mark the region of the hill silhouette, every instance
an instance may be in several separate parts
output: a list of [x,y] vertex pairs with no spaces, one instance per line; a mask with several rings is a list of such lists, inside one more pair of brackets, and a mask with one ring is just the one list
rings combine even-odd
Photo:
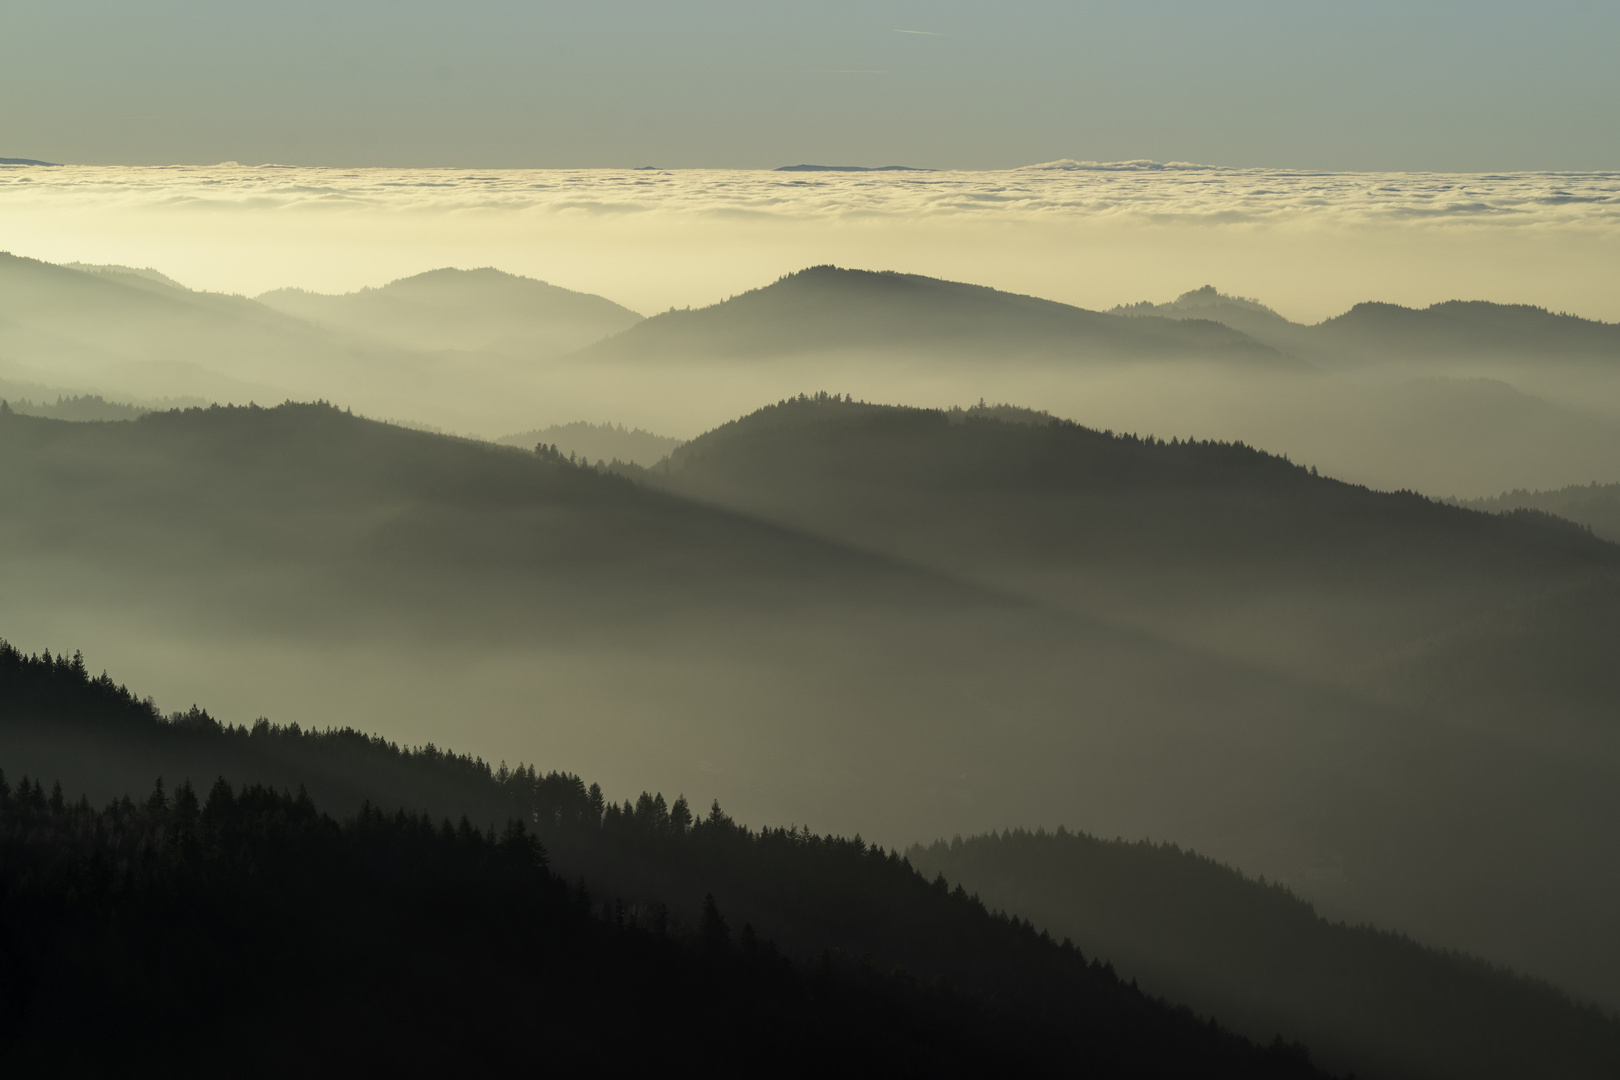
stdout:
[[438,269],[344,295],[325,295],[298,289],[278,289],[256,298],[268,307],[327,327],[409,349],[483,351],[534,360],[570,352],[635,324],[641,317],[609,300],[486,267],[472,270]]
[[1061,361],[1193,358],[1284,369],[1300,365],[1240,333],[1210,323],[1159,319],[1132,319],[978,286],[886,271],[875,272],[819,265],[784,277],[774,283],[700,310],[664,312],[583,352],[592,359],[655,361],[666,359],[763,359],[819,353],[862,353],[944,357],[976,356],[991,361],[1034,359]]

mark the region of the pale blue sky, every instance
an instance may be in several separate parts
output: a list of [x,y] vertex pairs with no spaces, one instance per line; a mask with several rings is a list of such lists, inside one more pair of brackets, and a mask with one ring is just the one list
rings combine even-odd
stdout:
[[1553,0],[1538,3],[1273,0],[1001,0],[772,2],[763,0],[607,0],[567,4],[512,0],[9,0],[0,7],[0,154],[90,164],[242,162],[355,165],[767,167],[804,161],[994,169],[1057,158],[1190,160],[1213,164],[1376,170],[1620,169],[1620,3]]

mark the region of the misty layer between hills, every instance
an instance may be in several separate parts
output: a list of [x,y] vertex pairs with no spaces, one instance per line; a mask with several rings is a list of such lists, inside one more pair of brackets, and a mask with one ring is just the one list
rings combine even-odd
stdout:
[[[1504,712],[1462,722],[1423,707],[1431,666],[1366,687],[1356,679],[1511,606],[1612,587],[1616,550],[1574,527],[1537,516],[1502,518],[1352,488],[1240,446],[1148,443],[1059,424],[872,407],[821,399],[771,408],[678,451],[657,490],[545,455],[382,425],[324,406],[194,410],[93,425],[1,415],[7,620],[18,641],[77,641],[171,700],[183,694],[243,723],[258,714],[381,730],[398,739],[476,741],[488,754],[574,766],[622,789],[649,783],[719,797],[752,820],[800,821],[897,840],[1020,822],[1079,823],[1105,834],[1168,836],[1297,886],[1333,911],[1377,919],[1613,999],[1617,846],[1612,731],[1577,707],[1547,726]],[[1579,663],[1566,697],[1578,706],[1604,687]],[[1124,603],[1138,586],[1141,612],[1127,620]],[[1254,603],[1219,615],[1241,593]]]

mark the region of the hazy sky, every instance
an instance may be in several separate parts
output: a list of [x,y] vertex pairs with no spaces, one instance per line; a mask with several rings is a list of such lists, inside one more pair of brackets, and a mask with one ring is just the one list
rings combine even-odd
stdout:
[[90,164],[243,163],[497,167],[667,166],[766,167],[801,161],[910,164],[949,168],[1003,168],[1060,158],[1189,160],[1216,164],[1366,170],[1620,169],[1619,5],[1610,0],[1355,0],[937,0],[933,1],[601,0],[579,3],[496,0],[10,0],[0,6],[0,155]]

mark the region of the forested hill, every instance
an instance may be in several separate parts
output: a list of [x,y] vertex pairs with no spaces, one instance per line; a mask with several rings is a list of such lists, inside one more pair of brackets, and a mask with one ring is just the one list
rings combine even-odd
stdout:
[[1206,565],[1263,562],[1271,574],[1285,567],[1324,573],[1356,563],[1386,574],[1414,564],[1489,565],[1531,572],[1620,568],[1620,550],[1567,523],[1537,513],[1489,517],[1405,493],[1382,493],[1317,475],[1315,468],[1243,444],[1103,432],[1058,419],[1006,420],[989,409],[946,411],[865,404],[823,394],[782,401],[703,435],[674,451],[664,476],[672,489],[813,530],[898,547],[914,543],[1012,559],[1104,557],[1136,562],[1173,559]]
[[1605,1076],[1620,1068],[1620,1021],[1593,1008],[1576,1006],[1555,989],[1460,955],[1430,950],[1400,935],[1328,921],[1282,886],[1252,879],[1190,851],[1165,843],[1110,841],[1062,830],[1015,830],[911,847],[906,856],[927,876],[942,874],[993,904],[1020,913],[1058,934],[1071,935],[1133,977],[1245,1031],[1284,1031],[1312,1046],[1323,1060],[1361,1076],[1492,1078]]
[[832,352],[884,355],[1059,360],[1201,359],[1284,369],[1304,367],[1237,331],[1209,322],[1124,317],[977,286],[912,275],[817,266],[783,277],[774,283],[702,309],[663,312],[582,352],[588,358],[651,361],[666,359],[761,359]]
[[[31,658],[0,645],[0,759],[15,761],[18,734],[51,740],[80,766],[132,773],[157,763],[179,767],[98,809],[38,776],[0,786],[0,1052],[17,1068],[56,1073],[208,1071],[228,1056],[239,1073],[274,1076],[290,1067],[327,1072],[541,1071],[556,1067],[763,1070],[775,1075],[975,1075],[1005,1072],[1106,1077],[1313,1077],[1305,1051],[1280,1041],[1264,1050],[1122,982],[1107,965],[918,874],[895,852],[797,830],[747,830],[715,808],[701,820],[658,796],[615,807],[571,776],[502,769],[430,750],[414,753],[349,733],[316,735],[268,727],[224,729],[199,712],[167,722],[104,676],[92,679],[80,658]],[[300,777],[318,773],[371,798],[336,822]]]

